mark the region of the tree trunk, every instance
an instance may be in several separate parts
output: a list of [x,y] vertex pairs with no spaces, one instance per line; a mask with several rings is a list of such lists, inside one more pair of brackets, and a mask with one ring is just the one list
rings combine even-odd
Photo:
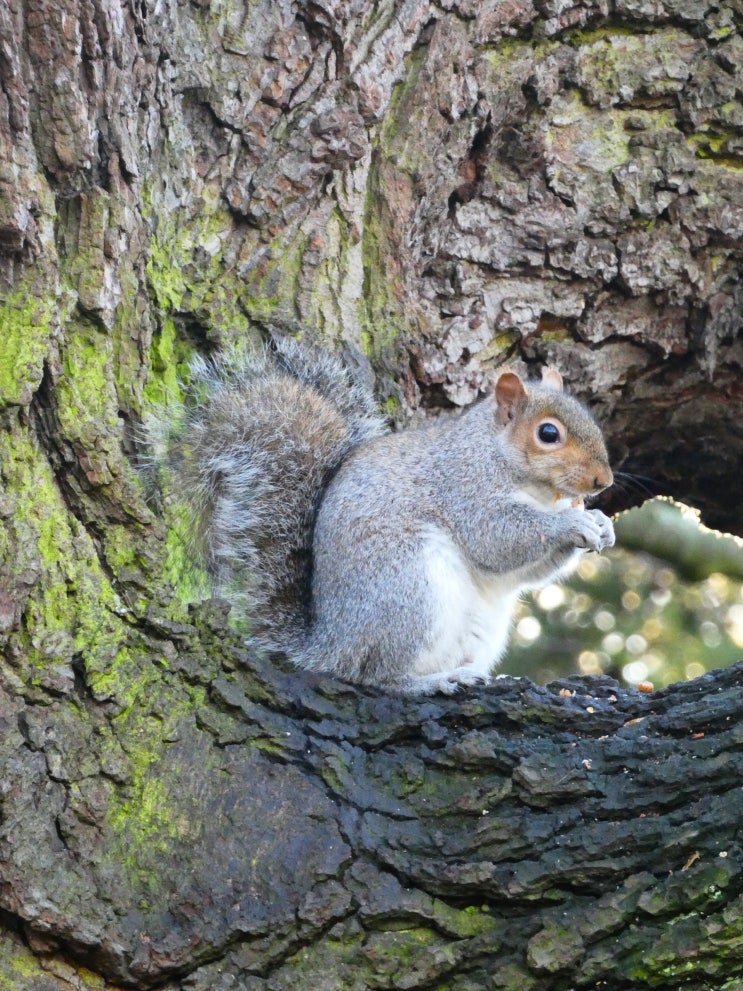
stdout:
[[510,988],[733,988],[742,973],[741,668],[645,697],[593,679],[577,683],[575,697],[510,681],[451,700],[400,700],[309,677],[244,654],[218,603],[187,612],[177,581],[182,552],[134,467],[147,456],[137,431],[146,409],[178,389],[177,368],[192,353],[295,324],[370,359],[383,401],[400,422],[466,404],[487,387],[499,365],[553,362],[603,420],[616,465],[700,506],[708,523],[743,535],[741,282],[743,215],[743,47],[740,0],[715,7],[674,0],[491,2],[222,3],[89,0],[0,0],[0,611],[1,675],[0,985],[30,991],[121,986],[201,989]]

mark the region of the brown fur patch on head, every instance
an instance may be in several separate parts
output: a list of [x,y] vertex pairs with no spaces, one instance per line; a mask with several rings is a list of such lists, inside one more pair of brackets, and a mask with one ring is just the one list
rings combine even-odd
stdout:
[[515,419],[528,400],[528,393],[522,380],[517,374],[510,370],[504,370],[496,382],[495,393],[497,408],[496,419],[499,424],[504,425],[508,422]]
[[[600,430],[588,411],[575,399],[551,387],[540,384],[530,387],[528,402],[512,428],[513,444],[520,450],[527,472],[534,482],[552,493],[556,499],[576,499],[595,494],[613,483],[613,479],[603,438]],[[550,427],[544,434],[544,440],[540,438],[540,428],[546,425]]]

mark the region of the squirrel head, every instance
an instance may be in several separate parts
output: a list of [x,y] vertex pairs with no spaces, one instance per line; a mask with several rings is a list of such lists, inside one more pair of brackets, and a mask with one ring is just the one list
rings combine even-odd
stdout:
[[601,431],[589,412],[576,399],[564,393],[562,376],[555,368],[544,368],[541,383],[525,383],[513,371],[505,371],[497,381],[495,391],[497,421],[503,428],[511,453],[531,486],[536,487],[546,502],[567,499],[580,506],[584,498],[593,496],[614,483]]

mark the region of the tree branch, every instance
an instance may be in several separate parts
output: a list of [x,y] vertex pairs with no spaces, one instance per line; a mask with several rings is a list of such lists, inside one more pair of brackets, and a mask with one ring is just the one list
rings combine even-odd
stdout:
[[192,627],[169,631],[167,672],[158,666],[135,710],[114,692],[104,701],[84,671],[65,698],[4,698],[2,907],[23,926],[32,945],[92,968],[110,980],[142,989],[191,972],[187,988],[217,988],[217,974],[231,974],[251,987],[318,986],[323,973],[334,987],[538,987],[547,991],[573,987],[652,988],[706,988],[715,974],[743,974],[738,932],[742,913],[743,861],[739,832],[743,806],[743,665],[650,695],[624,690],[608,679],[572,679],[546,688],[505,677],[489,689],[438,699],[398,698],[314,678],[245,654],[217,611],[200,610]]

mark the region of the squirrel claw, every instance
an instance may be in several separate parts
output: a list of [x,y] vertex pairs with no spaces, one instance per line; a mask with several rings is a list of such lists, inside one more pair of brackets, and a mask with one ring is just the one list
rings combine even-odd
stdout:
[[492,683],[492,678],[486,675],[474,673],[467,667],[455,669],[441,679],[438,688],[434,690],[444,694],[458,694],[468,687],[486,686]]
[[454,695],[460,693],[467,687],[484,686],[492,684],[493,679],[481,673],[473,672],[470,666],[462,666],[447,672],[440,672],[435,674],[412,677],[402,691],[418,694],[435,694]]

